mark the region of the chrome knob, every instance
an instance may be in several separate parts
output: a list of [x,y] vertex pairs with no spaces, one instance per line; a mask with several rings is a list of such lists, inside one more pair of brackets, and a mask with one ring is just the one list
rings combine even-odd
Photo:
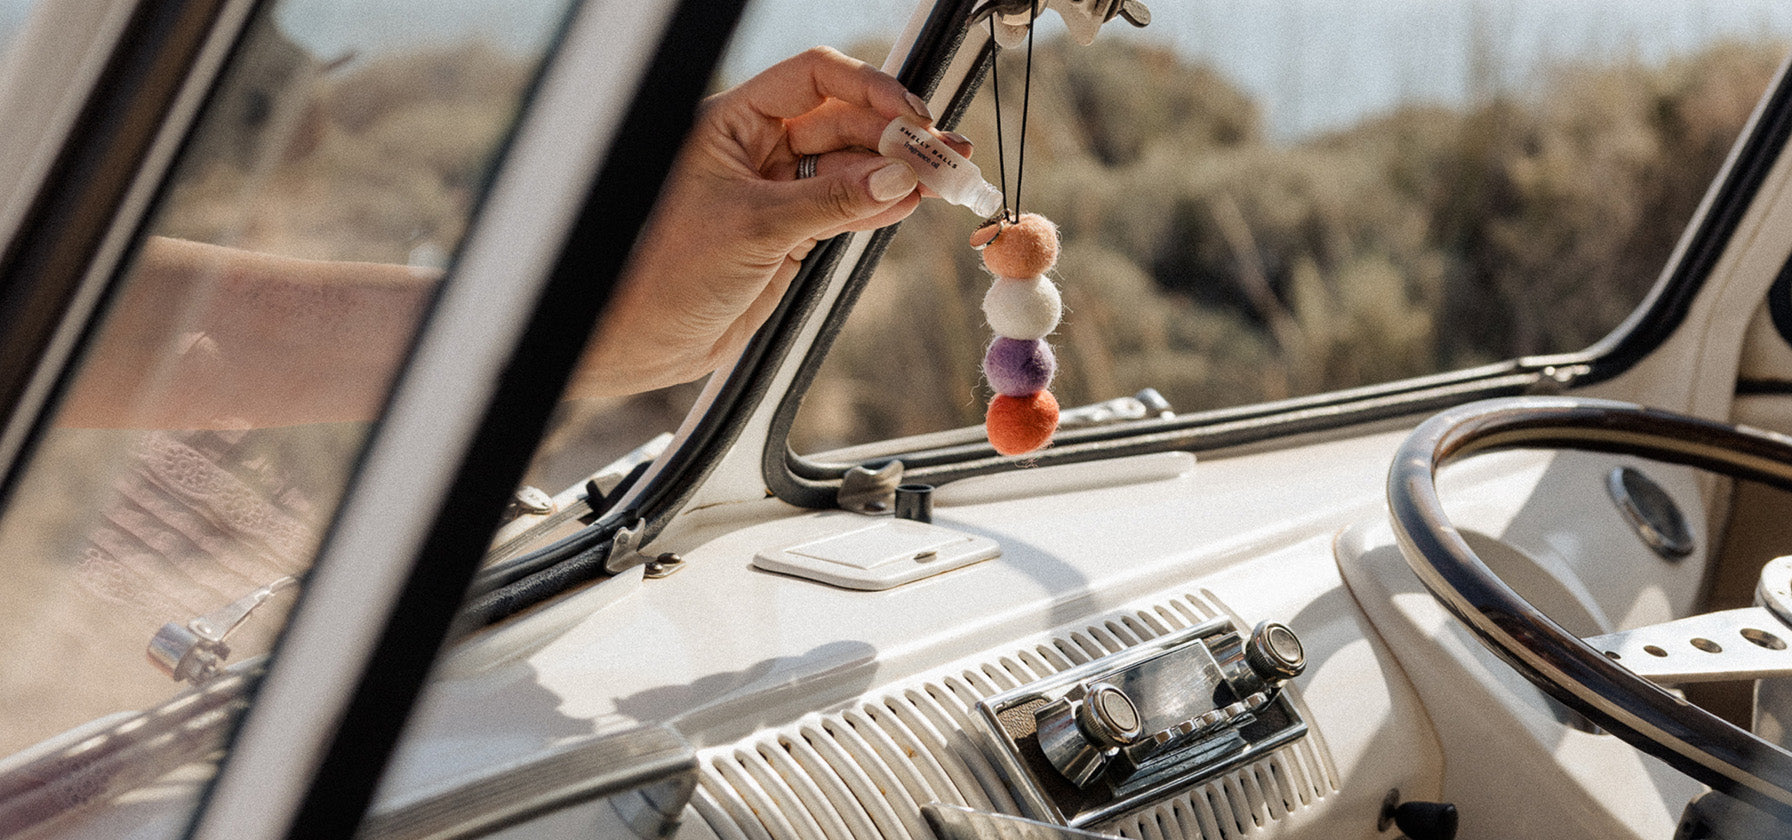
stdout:
[[1090,740],[1104,747],[1116,747],[1132,743],[1141,735],[1143,720],[1131,698],[1118,688],[1107,683],[1097,683],[1089,686],[1077,713],[1077,721]]
[[1277,682],[1295,677],[1302,673],[1306,664],[1302,644],[1294,632],[1286,626],[1277,622],[1265,621],[1256,627],[1245,646],[1245,659],[1248,665],[1266,681]]

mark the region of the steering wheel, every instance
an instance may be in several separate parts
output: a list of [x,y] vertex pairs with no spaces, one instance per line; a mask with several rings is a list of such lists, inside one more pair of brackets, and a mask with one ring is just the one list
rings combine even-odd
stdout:
[[1589,399],[1528,397],[1477,402],[1442,412],[1419,426],[1399,449],[1389,473],[1388,494],[1393,527],[1406,560],[1430,592],[1494,652],[1547,693],[1634,746],[1719,791],[1755,805],[1785,820],[1792,817],[1792,753],[1681,699],[1550,620],[1490,571],[1444,514],[1435,485],[1436,472],[1444,465],[1472,454],[1501,449],[1551,447],[1618,453],[1683,464],[1792,491],[1792,437],[1728,425],[1625,403]]

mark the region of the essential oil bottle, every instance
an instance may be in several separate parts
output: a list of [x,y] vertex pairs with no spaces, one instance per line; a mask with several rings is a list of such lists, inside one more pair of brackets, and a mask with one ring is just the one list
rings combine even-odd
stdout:
[[890,122],[881,136],[878,148],[880,154],[905,162],[915,171],[919,181],[948,201],[971,209],[983,218],[993,217],[1003,208],[1003,198],[1000,190],[984,180],[978,167],[944,143],[920,121],[910,117],[898,117]]

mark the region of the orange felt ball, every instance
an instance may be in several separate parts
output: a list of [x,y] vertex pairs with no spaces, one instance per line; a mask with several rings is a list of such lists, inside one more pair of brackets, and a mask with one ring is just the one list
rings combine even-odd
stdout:
[[986,429],[989,441],[998,452],[1004,455],[1019,455],[1042,447],[1049,441],[1057,426],[1060,406],[1049,391],[1040,391],[1027,396],[1019,397],[998,394],[991,402],[986,417]]
[[1059,252],[1059,239],[1056,226],[1044,217],[1033,213],[1022,214],[1018,222],[1002,225],[1000,231],[982,250],[982,258],[987,268],[998,277],[1029,278],[1042,275],[1056,264]]

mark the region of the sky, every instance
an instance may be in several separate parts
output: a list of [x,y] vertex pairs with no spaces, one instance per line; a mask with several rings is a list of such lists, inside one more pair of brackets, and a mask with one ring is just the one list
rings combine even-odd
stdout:
[[[1207,60],[1270,106],[1266,115],[1273,135],[1291,139],[1341,126],[1405,101],[1462,102],[1491,71],[1509,82],[1549,59],[1637,56],[1654,61],[1691,50],[1713,38],[1772,34],[1792,43],[1792,0],[1149,0],[1154,23],[1140,32],[1115,22],[1102,37],[1137,37],[1170,44],[1189,57]],[[417,36],[444,42],[480,37],[521,52],[552,30],[562,11],[558,0],[283,0],[279,19],[296,38],[324,56],[373,51]],[[908,19],[914,0],[759,0],[751,5],[723,71],[733,81],[814,44],[849,45],[871,39],[889,41]],[[0,50],[34,1],[0,0]],[[1062,30],[1053,16],[1041,35]]]
[[[1153,24],[1137,32],[1117,21],[1102,32],[1170,44],[1187,56],[1205,59],[1271,107],[1266,116],[1276,137],[1293,138],[1350,124],[1365,116],[1411,100],[1462,103],[1484,80],[1471,68],[1493,66],[1509,83],[1548,60],[1634,56],[1656,61],[1691,51],[1715,38],[1772,35],[1792,44],[1792,0],[1147,0]],[[894,0],[845,0],[856,13],[834,16],[815,14],[816,0],[760,0],[742,26],[755,37],[731,54],[727,70],[736,79],[816,42],[838,46],[900,30],[913,3]],[[1051,15],[1040,36],[1062,29]]]

